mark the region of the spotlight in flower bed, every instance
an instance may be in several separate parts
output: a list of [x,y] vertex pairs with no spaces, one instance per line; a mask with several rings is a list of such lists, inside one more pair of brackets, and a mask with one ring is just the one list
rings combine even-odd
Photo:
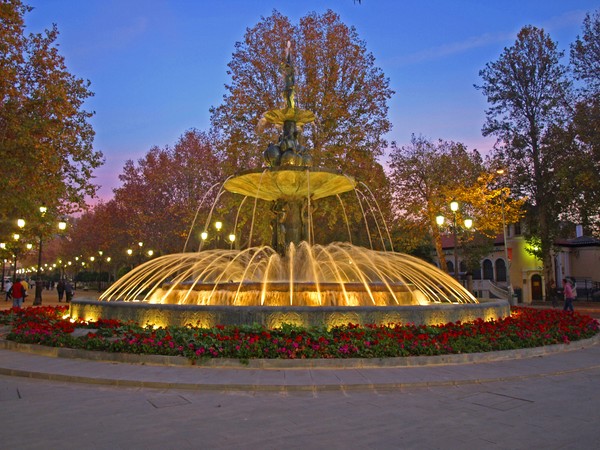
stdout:
[[[397,324],[388,326],[347,324],[329,329],[322,327],[304,328],[286,324],[276,329],[269,329],[262,326],[220,326],[205,328],[171,326],[155,329],[151,326],[143,327],[135,323],[101,319],[87,323],[82,321],[73,323],[63,318],[67,307],[40,307],[4,311],[0,316],[0,323],[13,325],[7,339],[17,342],[111,352],[180,356],[194,360],[202,358],[232,358],[244,360],[255,358],[283,359],[318,358],[372,358],[485,352],[560,344],[592,337],[599,332],[599,324],[594,318],[579,314],[568,314],[555,310],[540,310],[529,308],[516,308],[511,316],[496,320],[485,321],[481,319],[466,323],[457,322],[440,325]],[[73,336],[75,328],[91,329],[88,334]]]

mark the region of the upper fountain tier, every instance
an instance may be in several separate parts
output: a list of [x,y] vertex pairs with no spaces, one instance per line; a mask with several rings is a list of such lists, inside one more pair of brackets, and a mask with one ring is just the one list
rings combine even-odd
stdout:
[[251,197],[271,201],[281,200],[290,201],[310,198],[315,200],[353,190],[356,184],[353,178],[325,168],[295,167],[284,167],[267,170],[260,169],[245,171],[229,179],[224,183],[224,187],[227,191]]
[[285,103],[284,108],[272,110],[263,114],[263,121],[283,128],[277,144],[270,144],[264,152],[264,158],[269,169],[252,170],[240,173],[225,182],[224,187],[227,191],[270,201],[300,201],[310,198],[314,200],[353,190],[357,184],[354,179],[335,170],[323,168],[312,168],[312,158],[307,148],[300,144],[298,140],[302,126],[316,120],[313,112],[297,108],[295,102],[295,75],[290,52],[290,42],[288,42],[285,61],[281,65],[284,83],[283,97]]

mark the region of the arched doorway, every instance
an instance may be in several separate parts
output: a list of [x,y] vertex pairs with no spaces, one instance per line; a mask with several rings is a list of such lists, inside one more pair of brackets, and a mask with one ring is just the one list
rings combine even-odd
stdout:
[[488,259],[487,259],[483,261],[483,279],[486,280],[494,280],[493,266],[492,262]]
[[496,266],[496,281],[503,282],[507,281],[506,265],[504,260],[502,259],[498,259],[495,264]]
[[540,301],[543,299],[542,278],[540,274],[535,274],[531,276],[531,297],[532,301]]

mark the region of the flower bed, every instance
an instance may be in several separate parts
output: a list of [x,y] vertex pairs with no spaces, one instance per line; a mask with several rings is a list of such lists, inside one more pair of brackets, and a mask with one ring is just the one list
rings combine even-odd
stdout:
[[[576,313],[572,314],[556,310],[542,310],[520,307],[513,308],[511,316],[500,320],[463,323],[459,322],[436,326],[397,325],[393,326],[360,326],[351,324],[330,329],[318,328],[307,329],[285,325],[281,328],[272,330],[257,326],[219,326],[208,329],[189,327],[171,327],[155,329],[113,320],[99,320],[95,322],[71,322],[66,315],[66,307],[33,307],[3,311],[0,315],[0,323],[12,325],[6,338],[15,342],[113,352],[182,356],[193,360],[203,358],[232,358],[244,360],[255,358],[299,359],[304,358],[370,358],[469,353],[536,347],[573,341],[592,337],[599,332],[600,327],[594,318]],[[77,327],[90,330],[88,334],[73,333]]]

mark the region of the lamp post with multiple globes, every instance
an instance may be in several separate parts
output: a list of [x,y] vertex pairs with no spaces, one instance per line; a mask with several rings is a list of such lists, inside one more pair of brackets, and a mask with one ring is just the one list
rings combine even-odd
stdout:
[[[457,201],[452,201],[450,204],[450,208],[453,214],[452,223],[453,236],[453,240],[454,266],[454,275],[457,280],[460,280],[458,261],[458,234],[457,213],[459,209],[460,205]],[[463,224],[465,229],[470,229],[473,225],[472,219],[466,218]],[[442,226],[445,221],[445,217],[442,215],[438,215],[436,218],[436,222],[438,226]]]
[[[18,242],[20,238],[20,233],[13,233],[12,237],[15,243],[14,252],[14,263],[13,280],[13,284],[16,280],[17,273],[18,251]],[[22,230],[25,226],[25,220],[23,219],[18,219],[17,222],[17,227]]]
[[[508,299],[511,304],[513,303],[513,292],[512,285],[510,277],[510,262],[508,253],[507,234],[507,230],[505,216],[505,201],[504,192],[500,194],[501,203],[502,222],[503,232],[504,252],[505,256],[506,266],[506,279],[507,285]],[[496,173],[501,176],[505,174],[505,170],[501,168],[496,170]]]
[[[38,258],[36,275],[35,292],[35,296],[34,300],[33,305],[42,305],[42,298],[43,282],[41,277],[42,267],[43,239],[43,229],[44,225],[50,225],[43,222],[47,211],[47,206],[40,206],[39,209],[41,220],[40,229],[38,237]],[[67,225],[64,220],[60,220],[57,225],[60,232],[64,231]]]
[[[223,225],[224,225],[222,221],[217,221],[213,224],[216,230],[216,237],[213,242],[213,248],[220,248],[222,240],[221,232],[223,229]],[[207,230],[200,232],[201,244],[201,249],[205,244],[209,239],[209,234]],[[234,233],[230,233],[228,236],[230,246],[230,250],[233,247],[236,237]]]

